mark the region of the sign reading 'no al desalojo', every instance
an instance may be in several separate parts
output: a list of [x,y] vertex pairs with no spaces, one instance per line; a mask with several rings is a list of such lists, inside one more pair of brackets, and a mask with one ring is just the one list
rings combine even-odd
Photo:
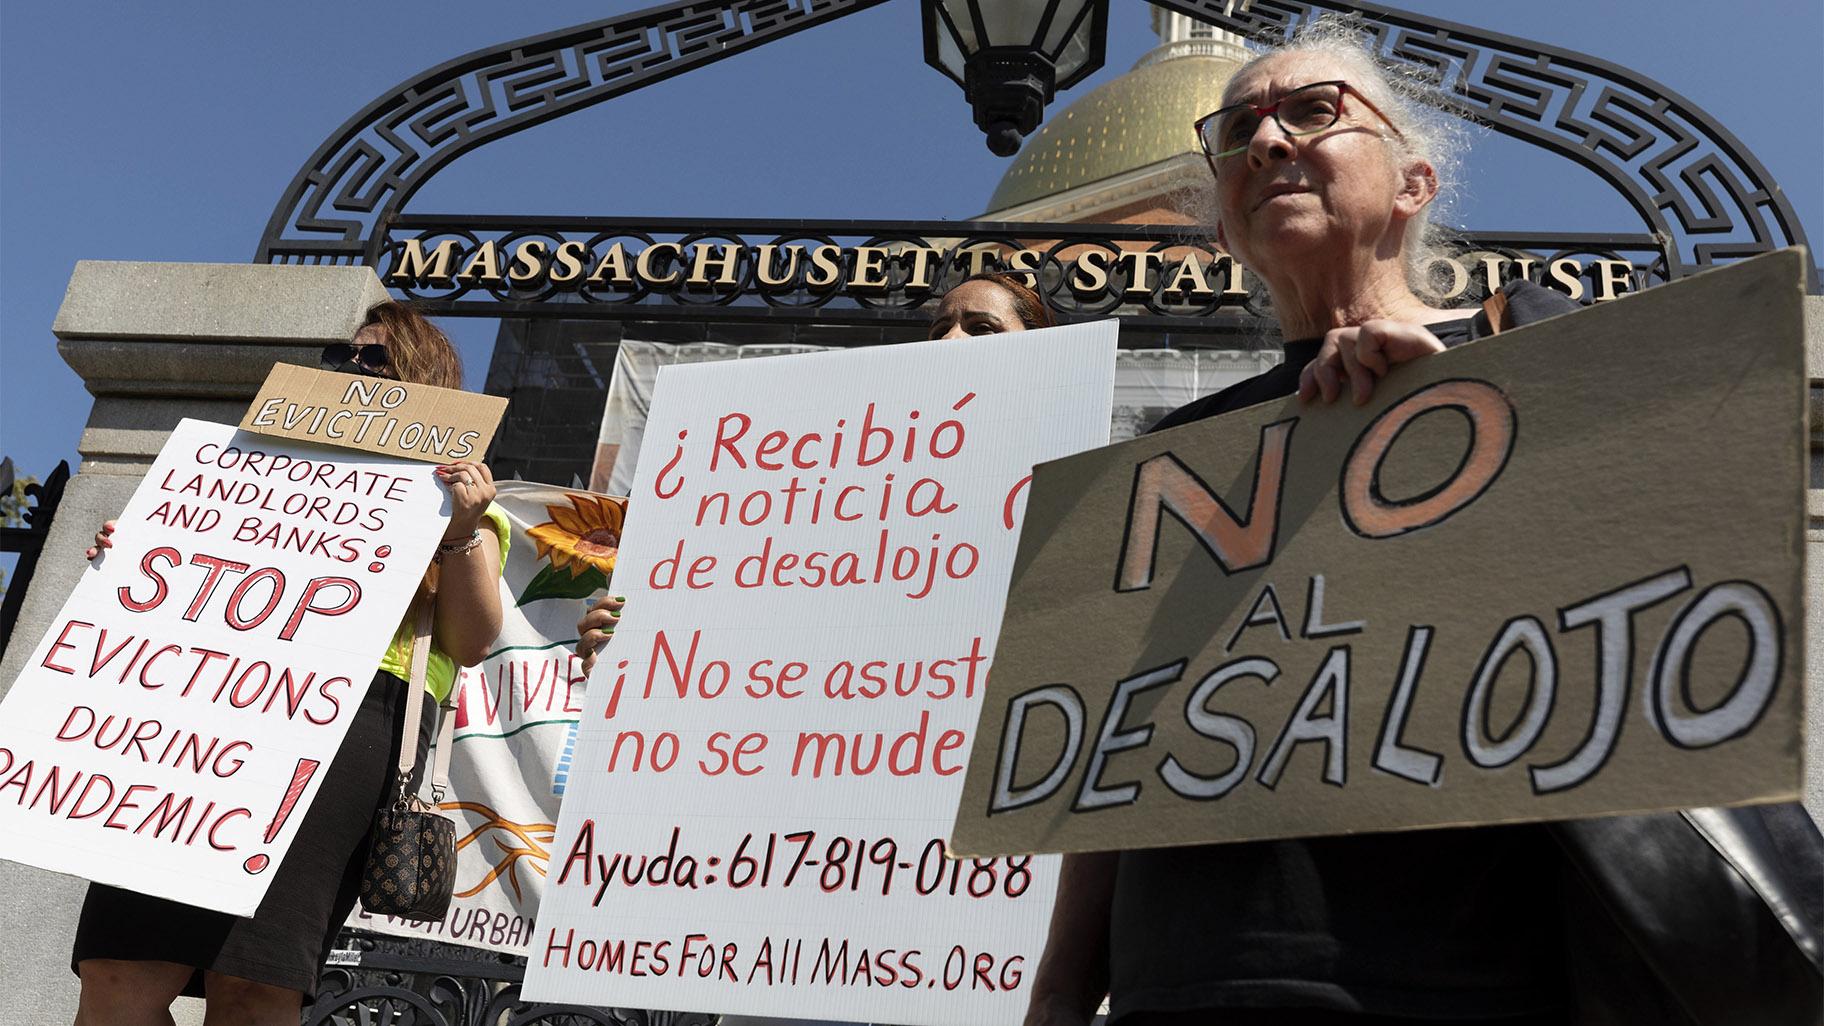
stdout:
[[240,424],[241,429],[298,441],[311,442],[436,463],[482,459],[508,403],[505,398],[386,379],[339,373],[287,364],[275,364]]
[[1609,307],[1558,318],[1395,370],[1365,408],[1275,402],[1045,465],[1038,470],[952,843],[965,856],[1116,849],[1572,817],[1785,799],[1798,793],[1802,687],[1805,399],[1799,254],[1792,250],[1707,273]]

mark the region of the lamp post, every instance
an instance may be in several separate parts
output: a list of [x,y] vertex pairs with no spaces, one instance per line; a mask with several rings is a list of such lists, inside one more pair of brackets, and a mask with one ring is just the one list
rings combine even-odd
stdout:
[[1016,154],[1024,136],[1038,128],[1045,106],[1059,89],[1069,88],[1099,68],[1104,62],[1107,20],[1107,0],[921,0],[926,63],[958,82],[973,108],[975,123],[984,131],[989,150],[1002,157]]

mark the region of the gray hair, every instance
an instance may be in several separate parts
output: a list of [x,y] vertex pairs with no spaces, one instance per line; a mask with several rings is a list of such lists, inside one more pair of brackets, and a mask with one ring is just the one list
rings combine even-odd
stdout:
[[1437,219],[1455,200],[1457,179],[1469,133],[1465,121],[1447,111],[1455,106],[1426,70],[1414,65],[1388,61],[1370,48],[1373,27],[1358,15],[1325,15],[1303,26],[1287,42],[1264,49],[1235,73],[1236,77],[1263,60],[1284,54],[1316,54],[1355,69],[1349,84],[1362,92],[1400,134],[1387,136],[1387,142],[1402,161],[1422,160],[1434,168],[1439,194],[1408,226],[1401,245],[1408,285],[1420,298],[1433,303],[1441,301],[1446,290],[1431,272],[1435,261],[1449,255],[1456,232],[1439,226]]

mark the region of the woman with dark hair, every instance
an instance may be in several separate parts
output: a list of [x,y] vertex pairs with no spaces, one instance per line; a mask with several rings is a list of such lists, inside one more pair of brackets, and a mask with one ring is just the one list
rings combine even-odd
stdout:
[[[423,702],[418,739],[419,767],[436,722],[434,707],[449,695],[458,667],[479,664],[499,632],[502,618],[497,585],[509,538],[505,513],[491,503],[496,491],[486,463],[463,461],[439,467],[436,476],[450,490],[452,514],[435,555],[386,652],[285,858],[253,918],[238,917],[98,884],[90,886],[77,930],[71,964],[82,980],[77,1026],[170,1026],[169,1006],[178,995],[205,996],[207,1026],[297,1026],[303,1001],[313,995],[322,963],[356,900],[375,814],[396,797],[394,780],[407,701]],[[352,342],[327,346],[321,359],[325,369],[458,389],[463,376],[458,355],[445,335],[410,306],[389,301],[374,308]],[[423,693],[407,694],[417,611],[432,602],[432,642]],[[97,534],[89,559],[111,546],[112,520]]]
[[958,338],[1051,327],[1055,322],[1041,296],[1013,272],[985,272],[970,276],[951,288],[940,301],[928,331],[928,339]]

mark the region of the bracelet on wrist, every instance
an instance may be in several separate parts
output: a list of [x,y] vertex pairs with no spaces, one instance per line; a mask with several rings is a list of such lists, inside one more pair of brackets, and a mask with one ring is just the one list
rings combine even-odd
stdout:
[[479,529],[474,529],[466,539],[460,539],[456,541],[441,541],[433,555],[433,562],[442,562],[445,557],[464,555],[478,547],[481,540],[481,533]]

